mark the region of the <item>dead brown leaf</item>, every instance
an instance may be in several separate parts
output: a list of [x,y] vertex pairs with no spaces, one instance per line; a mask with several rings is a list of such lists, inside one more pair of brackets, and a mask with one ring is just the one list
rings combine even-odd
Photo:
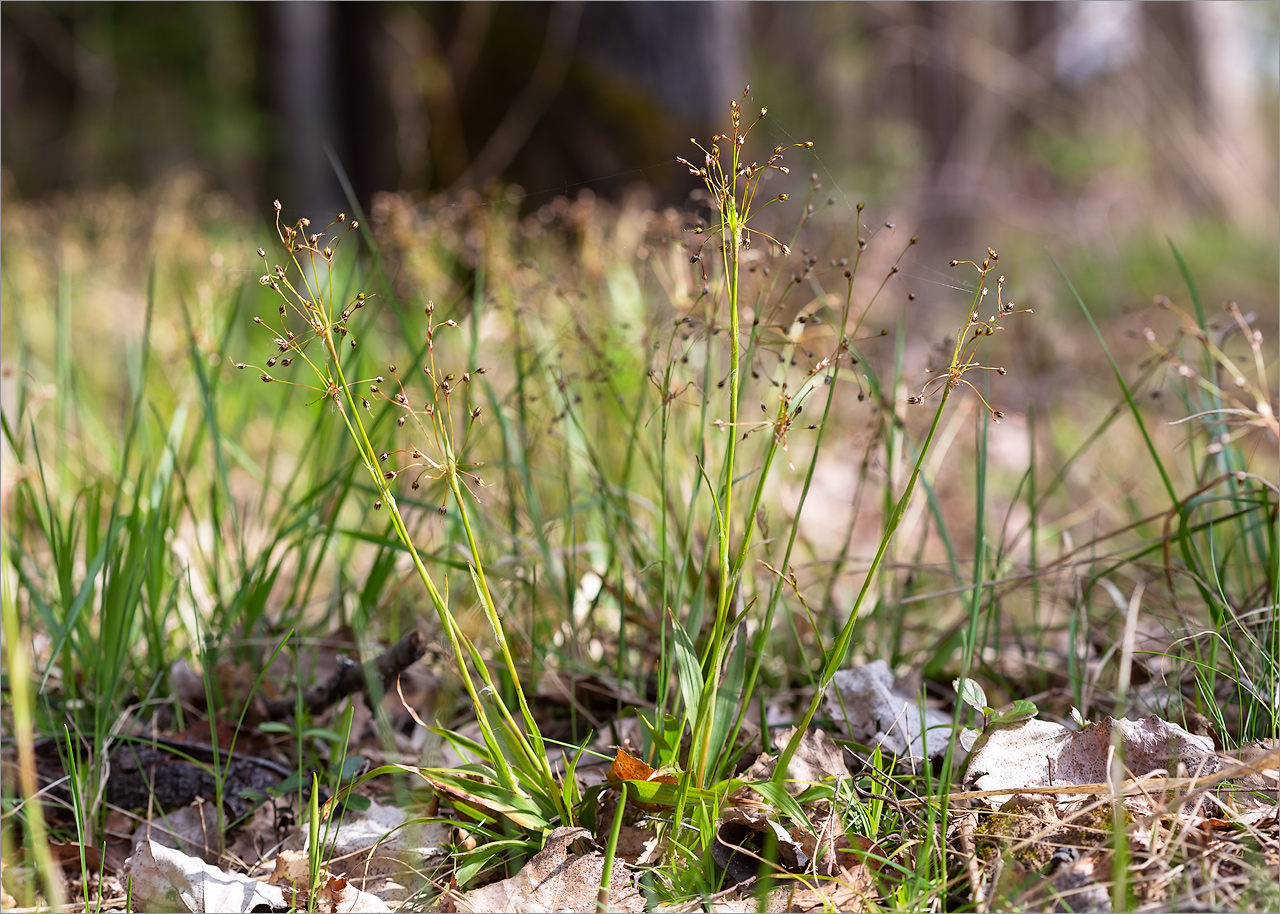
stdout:
[[1181,765],[1192,776],[1212,775],[1220,767],[1211,739],[1194,735],[1176,725],[1152,716],[1139,721],[1109,718],[1074,731],[1052,722],[1035,719],[993,729],[980,738],[969,761],[969,777],[979,791],[1010,791],[984,798],[989,805],[998,806],[1008,801],[1019,788],[1104,784],[1110,779],[1108,767],[1113,755],[1113,742],[1118,742],[1127,777],[1139,777],[1161,769],[1175,774]]
[[[543,912],[595,912],[597,897],[603,875],[603,858],[599,853],[571,854],[568,849],[575,841],[592,839],[589,832],[580,828],[557,828],[547,839],[542,851],[531,859],[515,876],[465,893],[446,892],[438,904],[438,911],[452,905],[457,912],[502,911]],[[644,898],[633,883],[631,872],[622,861],[615,860],[608,902],[609,911],[638,913],[644,910]]]
[[868,867],[862,863],[854,863],[850,865],[840,865],[838,874],[830,880],[824,880],[812,886],[807,885],[796,891],[792,898],[789,910],[803,914],[816,911],[832,911],[861,913],[871,910],[871,903],[876,897],[875,882]]

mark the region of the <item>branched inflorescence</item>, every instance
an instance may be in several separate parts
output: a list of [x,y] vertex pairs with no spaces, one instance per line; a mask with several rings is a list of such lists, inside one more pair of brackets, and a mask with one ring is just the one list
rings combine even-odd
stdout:
[[[1255,431],[1265,432],[1272,440],[1280,438],[1280,424],[1272,404],[1262,346],[1262,333],[1250,325],[1253,316],[1246,317],[1235,302],[1228,302],[1223,306],[1232,321],[1216,341],[1189,315],[1164,296],[1157,296],[1156,305],[1176,314],[1182,323],[1182,333],[1195,339],[1207,354],[1210,371],[1198,370],[1184,358],[1159,342],[1151,327],[1144,328],[1144,337],[1161,360],[1173,367],[1179,376],[1201,387],[1209,397],[1210,408],[1175,422],[1200,421],[1213,430],[1213,438],[1207,447],[1210,454],[1218,453],[1226,446]],[[1236,331],[1248,342],[1253,360],[1253,378],[1224,349],[1227,338]]]
[[[356,338],[348,323],[371,298],[359,291],[339,309],[331,305],[332,295],[322,291],[330,284],[335,253],[340,242],[359,224],[339,214],[323,233],[308,233],[310,220],[302,217],[291,224],[281,223],[281,204],[275,200],[277,234],[288,258],[289,266],[273,265],[260,277],[259,283],[274,290],[280,297],[276,323],[255,315],[253,321],[271,336],[272,353],[261,367],[237,361],[237,369],[257,369],[264,383],[283,383],[315,390],[319,395],[313,402],[328,400],[340,411],[345,411],[344,386],[347,382],[337,364],[339,351],[344,340],[355,350]],[[426,303],[428,361],[422,368],[429,385],[428,398],[421,407],[415,407],[394,364],[387,367],[395,387],[388,392],[384,376],[352,380],[347,394],[369,412],[374,402],[383,401],[401,410],[397,427],[409,424],[421,434],[424,445],[383,452],[377,456],[384,465],[394,457],[404,461],[381,471],[388,483],[407,473],[412,480],[410,488],[417,491],[423,479],[431,481],[446,478],[450,461],[465,450],[472,426],[480,419],[481,407],[470,405],[469,391],[472,375],[486,373],[483,367],[464,372],[460,378],[438,371],[435,359],[435,337],[440,331],[459,327],[455,320],[436,321],[434,302]],[[308,364],[320,385],[300,383],[272,373],[273,369],[288,369],[298,358]],[[465,489],[478,500],[470,485],[484,486],[480,477],[467,469],[481,465],[453,463]],[[451,407],[461,387],[467,417],[461,430]],[[317,357],[311,345],[319,340],[324,352]],[[258,247],[257,254],[267,264],[267,251]],[[383,507],[379,496],[373,507]]]
[[[741,151],[750,132],[767,114],[767,108],[762,107],[753,122],[744,129],[741,125],[741,102],[730,102],[732,134],[715,134],[706,147],[695,138],[690,141],[703,154],[703,164],[698,165],[680,156],[677,161],[688,167],[691,174],[702,179],[721,218],[721,226],[711,231],[699,225],[692,230],[696,234],[720,235],[719,247],[723,251],[737,247],[748,249],[755,235],[773,242],[786,255],[790,254],[790,247],[764,231],[747,225],[754,215],[772,203],[785,201],[789,195],[781,193],[769,198],[756,209],[756,201],[762,180],[770,170],[789,174],[789,168],[782,164],[783,155],[789,148],[813,148],[812,141],[774,147],[770,156],[763,164],[755,161],[747,163],[742,160]],[[730,144],[730,161],[727,167],[723,161],[721,142]],[[702,252],[708,237],[691,257],[693,263],[702,263]],[[733,239],[724,237],[732,224],[739,236]],[[744,102],[750,92],[749,85],[743,95]],[[703,280],[707,278],[704,267]]]
[[977,349],[982,340],[1005,328],[999,322],[1006,316],[1022,313],[1034,313],[1029,309],[1018,309],[1013,302],[1004,302],[1003,297],[1004,276],[999,276],[996,283],[997,295],[996,313],[986,319],[980,318],[980,310],[989,292],[985,282],[998,263],[998,254],[989,248],[986,257],[980,262],[951,260],[949,266],[972,265],[978,272],[980,289],[964,324],[957,333],[951,360],[947,368],[927,371],[931,376],[925,383],[919,395],[908,397],[908,403],[918,404],[945,389],[949,391],[961,384],[968,386],[978,397],[995,422],[1004,417],[1004,412],[991,406],[978,388],[964,376],[975,371],[993,371],[1002,376],[1007,373],[1003,367],[983,365],[977,359]]
[[[464,491],[479,500],[471,485],[482,486],[482,479],[458,460],[482,411],[470,403],[470,381],[485,370],[477,367],[458,377],[437,368],[435,350],[437,332],[459,328],[455,320],[436,321],[434,302],[426,305],[427,398],[421,407],[415,406],[394,364],[385,375],[353,381],[347,377],[340,354],[344,340],[357,346],[347,322],[370,299],[360,292],[342,306],[333,306],[333,263],[336,246],[356,226],[340,214],[325,231],[345,225],[326,239],[324,233],[308,233],[309,220],[303,218],[290,225],[280,223],[281,204],[276,200],[277,232],[290,266],[275,265],[259,279],[280,296],[276,320],[253,319],[271,335],[272,354],[260,370],[264,383],[283,381],[270,373],[278,365],[286,369],[297,359],[306,362],[320,382],[316,390],[336,407],[376,488],[375,510],[384,507],[430,598],[472,704],[496,782],[510,796],[524,799],[536,794],[541,824],[557,820],[571,825],[574,814],[551,767],[548,753],[528,704],[484,570],[483,559],[468,514]],[[454,501],[468,545],[470,578],[489,623],[518,707],[520,721],[498,693],[486,662],[457,624],[446,595],[427,571],[390,486],[402,473],[412,478],[411,488],[418,489],[423,479],[442,481]],[[423,445],[381,452],[371,444],[363,413],[380,400],[398,409],[397,426],[411,425],[423,438]],[[311,345],[318,340],[323,350],[318,356]],[[257,253],[266,263],[267,255],[261,247]],[[448,493],[439,511],[446,512]]]
[[[379,375],[369,387],[370,396],[384,400],[402,411],[396,424],[403,428],[408,422],[419,432],[426,444],[426,450],[415,447],[380,453],[379,460],[385,464],[394,456],[407,461],[382,472],[388,483],[406,473],[412,477],[410,488],[417,491],[423,479],[438,480],[445,478],[450,460],[455,460],[454,466],[469,494],[478,502],[479,496],[470,489],[470,483],[483,488],[484,482],[477,474],[468,471],[468,467],[480,467],[481,463],[464,464],[456,462],[456,455],[465,452],[473,426],[480,418],[482,407],[470,405],[470,386],[473,375],[485,374],[486,368],[479,367],[457,376],[453,373],[441,374],[435,363],[435,336],[441,329],[457,329],[458,323],[452,319],[437,323],[434,316],[435,304],[430,300],[424,308],[427,319],[428,363],[422,368],[429,385],[429,398],[420,409],[413,406],[395,365],[388,366],[388,371],[399,390],[389,394],[381,388],[385,378]],[[464,399],[465,426],[459,438],[458,420],[452,408],[453,398],[460,390]],[[444,515],[446,508],[442,505],[439,512]]]
[[[344,225],[342,232],[326,239],[323,233],[307,233],[311,220],[302,217],[291,225],[281,223],[282,206],[278,200],[274,203],[277,233],[298,279],[295,284],[288,267],[276,264],[259,278],[259,284],[272,288],[279,295],[278,326],[257,315],[252,320],[272,336],[273,353],[261,367],[237,361],[237,369],[256,368],[263,383],[277,382],[317,390],[321,399],[331,399],[339,410],[343,409],[341,386],[335,366],[337,345],[347,338],[353,350],[357,340],[347,327],[348,319],[368,301],[363,292],[358,293],[339,311],[333,311],[332,297],[323,294],[324,283],[328,280],[337,246],[360,223],[353,221],[349,223],[341,212],[325,231]],[[278,365],[287,370],[298,357],[306,362],[320,380],[322,385],[301,384],[270,373]],[[328,351],[319,357],[308,353],[308,348],[319,339]],[[264,248],[257,248],[257,254],[266,266],[268,256]],[[325,276],[321,277],[320,264],[324,266]],[[290,328],[301,322],[297,330]]]

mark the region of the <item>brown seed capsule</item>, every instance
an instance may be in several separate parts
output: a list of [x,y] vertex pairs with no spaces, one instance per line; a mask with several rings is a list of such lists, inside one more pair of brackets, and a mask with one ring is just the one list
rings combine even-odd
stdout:
[[377,499],[374,503],[375,510],[380,510],[382,503],[381,499]]

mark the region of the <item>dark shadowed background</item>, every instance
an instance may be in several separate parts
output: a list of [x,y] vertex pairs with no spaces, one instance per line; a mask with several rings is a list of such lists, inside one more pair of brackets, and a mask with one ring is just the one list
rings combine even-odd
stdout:
[[813,166],[842,196],[907,212],[922,235],[953,246],[993,219],[1008,229],[1083,236],[1205,219],[1274,238],[1277,218],[1277,4],[1268,3],[471,3],[5,3],[0,9],[3,45],[3,191],[7,200],[120,184],[143,189],[178,172],[194,172],[247,209],[281,196],[314,213],[340,207],[344,198],[327,151],[332,149],[363,203],[377,190],[434,191],[500,180],[519,184],[532,207],[585,186],[609,196],[642,181],[664,202],[680,202],[690,185],[673,156],[721,125],[728,101],[750,82],[753,104],[769,105],[771,140],[814,139]]

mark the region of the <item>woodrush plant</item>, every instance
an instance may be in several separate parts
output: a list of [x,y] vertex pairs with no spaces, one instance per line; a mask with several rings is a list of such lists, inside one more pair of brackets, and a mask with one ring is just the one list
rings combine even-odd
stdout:
[[[738,587],[750,545],[753,523],[744,524],[736,556],[731,556],[737,450],[742,427],[739,420],[741,372],[740,293],[741,252],[750,247],[755,235],[772,243],[786,256],[791,253],[788,245],[749,223],[765,208],[789,198],[784,192],[760,201],[762,182],[771,170],[786,174],[789,166],[781,164],[785,152],[792,148],[812,148],[812,141],[774,147],[766,162],[747,161],[743,154],[749,133],[768,113],[763,106],[752,123],[742,126],[742,102],[730,102],[731,133],[715,135],[707,146],[692,140],[704,157],[699,166],[682,157],[677,159],[706,184],[718,225],[690,258],[693,263],[701,262],[706,244],[714,238],[723,262],[721,277],[727,309],[726,321],[729,334],[729,362],[726,421],[716,420],[716,427],[728,432],[719,482],[713,493],[720,570],[712,630],[700,657],[700,675],[692,730],[694,739],[690,755],[690,768],[695,784],[705,786],[714,774],[715,763],[720,754],[734,708],[722,707],[717,715],[717,699],[730,641],[730,602]],[[775,441],[785,442],[786,430],[808,391],[803,391],[794,404],[789,396],[781,398],[775,423]],[[693,694],[691,664],[681,664],[686,712]],[[759,475],[757,493],[762,492],[773,454],[772,449]],[[687,652],[688,639],[677,628],[676,651]],[[733,677],[740,687],[742,671]],[[744,103],[751,92],[749,85],[743,95]],[[703,269],[704,285],[709,278]],[[736,706],[737,694],[730,698]]]
[[[712,229],[695,228],[694,232],[711,236],[692,253],[691,262],[702,265],[703,296],[708,300],[706,326],[728,330],[727,419],[710,423],[728,435],[718,480],[714,485],[704,470],[703,480],[712,500],[717,567],[705,562],[703,572],[715,568],[715,613],[707,640],[697,652],[689,633],[699,615],[691,610],[687,629],[671,611],[673,667],[685,708],[685,722],[677,729],[692,728],[689,764],[676,792],[674,823],[677,847],[687,803],[694,803],[694,820],[705,844],[714,839],[705,807],[729,788],[730,749],[753,692],[781,589],[787,583],[800,594],[788,565],[802,507],[809,488],[842,361],[858,362],[848,328],[855,268],[843,273],[850,283],[832,351],[814,365],[797,388],[789,390],[784,369],[773,383],[780,388],[776,412],[763,423],[746,423],[740,418],[742,349],[739,329],[742,255],[757,235],[786,257],[791,253],[790,245],[748,223],[763,207],[787,200],[787,194],[765,195],[760,186],[769,171],[787,172],[781,158],[789,148],[810,148],[810,142],[775,147],[764,164],[748,160],[743,152],[751,129],[767,115],[764,108],[749,125],[743,125],[740,102],[731,103],[731,133],[717,135],[705,146],[694,141],[703,158],[698,164],[679,158],[705,184],[712,209]],[[994,250],[982,262],[964,261],[979,272],[979,286],[957,334],[948,367],[932,376],[910,403],[920,403],[938,394],[940,402],[908,483],[893,508],[861,591],[833,649],[827,650],[813,701],[775,766],[774,782],[781,781],[832,680],[848,654],[857,618],[911,499],[951,392],[961,384],[971,387],[993,420],[1003,418],[967,376],[987,369],[1003,376],[1005,369],[983,365],[978,359],[979,344],[1002,328],[999,321],[1018,310],[1003,300],[1004,276],[996,282],[996,314],[984,318],[978,313],[989,292],[983,285],[999,260]],[[826,385],[829,393],[820,423],[809,426],[819,432],[780,570],[769,568],[776,578],[755,643],[755,656],[749,677],[745,672],[746,650],[731,637],[756,602],[742,595],[743,574],[762,497],[778,449],[787,450],[787,436],[809,397]],[[754,474],[743,473],[737,464],[737,444],[760,427],[770,432],[770,441]],[[755,490],[736,542],[734,484],[755,474]],[[679,738],[666,733],[664,761],[678,761]],[[771,785],[756,785],[782,808],[787,797]],[[719,267],[718,296],[711,296],[708,263]],[[760,321],[758,308],[747,349],[754,355]],[[664,409],[670,403],[670,371],[661,384]],[[679,574],[675,591],[678,613],[684,575]],[[704,251],[711,242],[719,258],[707,258]],[[809,266],[794,281],[800,285],[809,274]],[[713,310],[717,301],[725,308],[723,318]],[[661,701],[653,729],[660,728]],[[895,262],[884,282],[899,271]],[[786,337],[793,351],[798,337]],[[817,262],[805,251],[806,265]],[[781,365],[796,364],[783,355]],[[859,256],[866,242],[859,237]]]
[[[277,314],[270,320],[257,316],[252,320],[271,336],[272,353],[259,370],[261,382],[293,384],[318,391],[316,402],[329,403],[340,415],[376,493],[373,508],[386,509],[394,529],[432,601],[481,731],[484,746],[468,746],[479,754],[506,799],[489,804],[525,828],[546,829],[555,820],[572,825],[573,811],[552,771],[546,747],[529,707],[486,576],[483,559],[468,512],[468,499],[477,497],[470,487],[484,484],[462,459],[471,426],[478,420],[482,408],[470,406],[471,375],[483,373],[483,366],[455,375],[436,364],[436,335],[459,327],[455,320],[436,321],[434,302],[425,305],[427,352],[422,370],[427,390],[424,405],[417,407],[394,364],[387,367],[392,386],[385,391],[386,376],[348,380],[348,371],[355,369],[356,338],[349,324],[370,299],[361,291],[340,304],[335,298],[332,267],[338,246],[358,224],[341,214],[322,232],[308,232],[310,221],[303,217],[290,224],[282,222],[282,204],[275,200],[276,230],[287,263],[271,265],[258,281],[279,295]],[[516,697],[520,722],[507,706],[481,652],[460,627],[446,597],[424,565],[391,484],[401,475],[409,476],[414,491],[425,481],[443,481],[447,494],[438,511],[446,515],[450,495],[467,537],[470,577]],[[398,410],[397,426],[417,433],[420,444],[388,451],[373,447],[366,420],[376,402]],[[303,362],[319,385],[291,380],[285,375],[297,360]],[[454,780],[437,778],[431,781],[439,789]],[[258,255],[267,266],[267,252],[259,247]]]
[[976,372],[992,371],[1002,376],[1006,373],[1003,367],[984,365],[978,360],[981,343],[1003,329],[1000,320],[1015,313],[1031,313],[1029,309],[1017,309],[1014,303],[1003,301],[1004,275],[996,280],[996,310],[990,317],[983,318],[979,311],[990,291],[986,285],[989,274],[998,266],[998,254],[989,248],[982,262],[952,260],[950,266],[970,265],[979,273],[979,283],[964,320],[957,329],[949,363],[945,369],[933,371],[919,393],[908,398],[908,404],[919,404],[936,396],[938,401],[934,416],[908,480],[883,530],[877,550],[867,569],[864,581],[847,619],[826,658],[810,705],[778,759],[774,774],[775,780],[782,780],[835,675],[842,667],[850,647],[859,612],[876,582],[877,573],[912,498],[951,393],[961,385],[969,387],[978,397],[991,419],[998,421],[1005,414],[990,405],[982,393],[967,376]]
[[[1181,324],[1176,341],[1164,345],[1148,326],[1143,334],[1157,356],[1149,372],[1161,366],[1172,369],[1178,397],[1187,415],[1174,423],[1194,422],[1197,432],[1188,438],[1190,492],[1181,496],[1173,482],[1175,470],[1156,446],[1138,403],[1138,385],[1125,380],[1088,306],[1055,260],[1055,266],[1099,342],[1167,497],[1167,508],[1148,520],[1163,521],[1163,534],[1154,545],[1128,551],[1117,561],[1108,562],[1095,578],[1151,552],[1161,552],[1166,596],[1183,621],[1180,642],[1190,647],[1182,661],[1192,668],[1196,689],[1196,706],[1213,718],[1220,733],[1225,735],[1224,704],[1233,704],[1240,715],[1240,739],[1276,735],[1280,702],[1280,668],[1275,659],[1280,637],[1280,543],[1276,533],[1278,487],[1269,479],[1250,470],[1258,455],[1248,446],[1255,437],[1269,442],[1271,449],[1280,434],[1262,350],[1262,335],[1234,303],[1227,302],[1225,326],[1215,331],[1190,270],[1178,249],[1171,244],[1171,252],[1187,288],[1194,313],[1187,313],[1166,296],[1156,296],[1156,305],[1175,314]],[[1233,358],[1226,344],[1238,334],[1250,352]],[[1195,610],[1198,602],[1208,612],[1207,628]],[[1225,677],[1231,696],[1224,695],[1218,680]],[[1189,341],[1192,352],[1181,351]]]
[[[1191,638],[1198,688],[1220,732],[1225,731],[1216,678],[1223,674],[1234,686],[1234,702],[1241,716],[1240,739],[1274,737],[1280,717],[1280,671],[1280,571],[1277,567],[1276,501],[1280,493],[1273,481],[1256,471],[1254,448],[1274,449],[1280,437],[1262,346],[1263,335],[1233,300],[1223,304],[1226,319],[1220,328],[1213,328],[1176,247],[1173,254],[1188,281],[1194,317],[1163,295],[1154,299],[1157,306],[1174,314],[1180,323],[1175,341],[1166,346],[1149,326],[1142,333],[1159,360],[1179,380],[1178,395],[1188,415],[1170,423],[1173,427],[1193,423],[1189,442],[1195,488],[1175,503],[1176,532],[1165,540],[1163,565],[1166,587],[1176,606],[1181,602],[1174,577],[1188,578],[1208,611],[1213,630],[1203,651],[1200,637]],[[1232,341],[1244,340],[1247,352],[1232,353]],[[1184,340],[1192,345],[1192,352],[1182,352]]]

